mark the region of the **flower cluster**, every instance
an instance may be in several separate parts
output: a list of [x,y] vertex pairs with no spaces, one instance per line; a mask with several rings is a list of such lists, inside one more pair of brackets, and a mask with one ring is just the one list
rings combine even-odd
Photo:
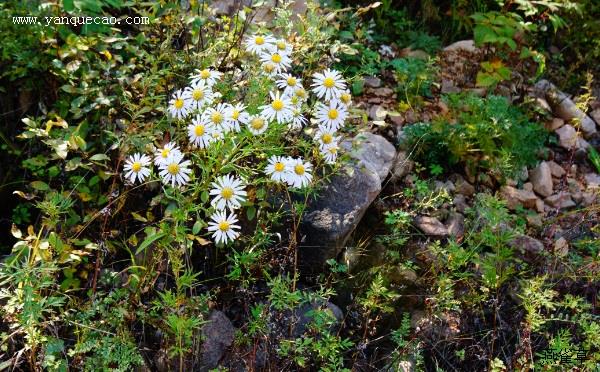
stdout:
[[[269,94],[269,101],[257,107],[249,108],[242,102],[222,102],[222,94],[215,89],[224,73],[209,68],[195,71],[190,77],[190,85],[173,93],[166,110],[171,119],[187,121],[187,135],[190,147],[210,152],[212,144],[246,130],[253,136],[259,136],[268,131],[271,124],[285,125],[292,131],[303,129],[309,122],[304,113],[312,113],[313,122],[317,123],[314,139],[325,162],[331,164],[335,163],[338,154],[340,137],[336,132],[345,125],[351,98],[346,82],[338,71],[328,69],[312,75],[311,90],[318,100],[311,109],[308,104],[309,95],[303,84],[302,79],[289,73],[292,63],[292,45],[283,39],[278,39],[271,35],[255,34],[244,41],[246,51],[254,55],[260,67],[257,71],[269,80],[273,89]],[[233,173],[216,178],[211,184],[211,206],[214,210],[207,228],[217,243],[227,243],[238,238],[240,228],[235,211],[241,208],[247,197],[244,182]],[[175,142],[168,142],[154,152],[153,162],[163,183],[175,187],[181,187],[190,182],[192,175],[192,165]],[[293,158],[273,155],[269,158],[264,172],[272,181],[285,184],[293,188],[303,188],[312,184],[312,163],[300,157]],[[125,176],[131,183],[142,182],[150,176],[152,160],[146,155],[135,153],[126,160],[124,168]]]

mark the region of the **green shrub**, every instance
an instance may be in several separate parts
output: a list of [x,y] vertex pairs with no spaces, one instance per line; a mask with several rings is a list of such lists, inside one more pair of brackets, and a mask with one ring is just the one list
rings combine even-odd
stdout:
[[488,171],[504,177],[512,176],[524,166],[533,166],[536,162],[539,153],[548,136],[542,126],[532,122],[517,108],[511,105],[505,97],[493,96],[482,98],[472,95],[456,94],[445,97],[451,111],[448,116],[439,118],[430,123],[421,123],[405,128],[407,145],[414,148],[416,159],[426,164],[436,164],[451,167],[458,165],[465,165],[474,171]]

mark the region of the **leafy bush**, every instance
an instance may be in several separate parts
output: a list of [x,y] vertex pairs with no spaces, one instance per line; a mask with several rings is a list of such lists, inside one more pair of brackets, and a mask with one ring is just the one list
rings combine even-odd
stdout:
[[511,106],[506,98],[498,96],[483,98],[472,95],[455,94],[447,96],[446,100],[451,111],[448,117],[437,118],[432,123],[421,123],[405,128],[407,145],[414,148],[416,158],[427,164],[437,164],[449,167],[459,164],[467,165],[473,172],[488,171],[501,176],[512,176],[524,166],[531,166],[535,164],[539,153],[546,140],[547,135],[542,126],[531,122],[518,108]]

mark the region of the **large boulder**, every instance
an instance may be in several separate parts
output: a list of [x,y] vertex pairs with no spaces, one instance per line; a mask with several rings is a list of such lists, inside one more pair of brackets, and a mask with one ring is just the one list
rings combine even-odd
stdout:
[[349,237],[360,221],[369,206],[381,191],[383,182],[387,176],[394,162],[396,155],[395,147],[381,136],[370,133],[360,133],[353,140],[343,142],[341,146],[350,154],[351,160],[349,164],[345,164],[338,174],[334,175],[326,186],[318,192],[318,197],[310,202],[304,214],[301,229],[302,239],[298,249],[300,268],[306,272],[317,272],[324,268],[326,260],[336,257],[345,245]]

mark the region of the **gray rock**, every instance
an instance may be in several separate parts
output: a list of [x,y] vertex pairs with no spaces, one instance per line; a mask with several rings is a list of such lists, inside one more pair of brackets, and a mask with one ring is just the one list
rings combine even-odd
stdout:
[[216,368],[223,357],[228,347],[232,345],[234,339],[235,329],[231,322],[223,312],[214,310],[210,315],[207,323],[203,325],[201,331],[203,338],[202,350],[201,371],[207,371]]
[[586,141],[579,137],[576,129],[572,126],[567,124],[559,128],[555,132],[559,137],[559,145],[564,148],[568,150],[577,149],[586,149],[590,146]]
[[457,193],[467,196],[467,197],[472,196],[475,192],[475,187],[461,177],[455,182],[456,192]]
[[448,218],[446,222],[446,227],[449,235],[457,239],[461,239],[464,235],[465,224],[464,223],[465,219],[463,215],[459,213],[452,212]]
[[402,179],[411,172],[414,166],[414,162],[406,157],[408,156],[405,151],[399,151],[396,157],[391,173],[391,181],[396,182]]
[[553,118],[553,119],[545,124],[546,129],[547,129],[550,131],[555,131],[561,127],[565,124],[564,120],[560,118]]
[[378,78],[374,76],[368,76],[364,78],[364,83],[366,87],[374,88],[378,88],[381,87],[381,80]]
[[563,177],[566,173],[566,172],[563,167],[560,166],[560,165],[553,161],[548,161],[546,162],[550,169],[551,173],[553,177],[559,178]]
[[415,226],[421,230],[421,231],[427,235],[439,237],[444,237],[448,235],[448,230],[445,225],[441,223],[438,219],[434,217],[424,216],[417,216],[414,220]]
[[587,185],[588,190],[589,189],[595,189],[600,188],[600,175],[599,175],[595,173],[588,173],[584,175],[584,179]]
[[529,236],[525,235],[519,235],[509,242],[509,246],[519,249],[523,252],[533,254],[538,254],[544,251],[544,244],[538,240]]
[[335,322],[339,324],[343,321],[344,315],[342,310],[336,305],[330,302],[325,303],[322,307],[323,302],[320,303],[314,302],[309,304],[305,304],[294,310],[294,317],[295,322],[292,329],[292,332],[295,338],[302,336],[313,319],[313,315],[315,311],[321,309],[328,312],[335,318]]
[[533,186],[534,191],[540,195],[546,197],[551,195],[553,191],[553,187],[552,174],[549,165],[545,161],[540,163],[537,167],[530,171],[529,177]]
[[598,108],[594,110],[590,113],[590,115],[592,118],[596,123],[596,124],[600,126],[600,108]]
[[470,52],[478,52],[479,50],[475,45],[474,41],[470,39],[471,40],[464,40],[458,41],[445,47],[443,50],[446,52],[451,51],[455,51],[464,50]]
[[554,251],[557,255],[561,256],[565,256],[568,254],[569,246],[568,242],[567,241],[564,237],[561,237],[555,241],[554,244]]
[[576,204],[572,199],[570,194],[565,192],[560,192],[550,196],[544,199],[545,203],[551,207],[560,209],[564,209],[574,207]]
[[468,207],[465,196],[461,194],[458,194],[454,197],[453,202],[454,206],[455,206],[457,211],[462,213],[466,212],[465,211]]
[[532,208],[536,207],[537,196],[531,191],[517,189],[511,186],[503,186],[500,190],[500,194],[503,199],[507,201],[507,207],[512,210],[516,209],[520,205],[527,208]]
[[368,111],[368,115],[369,119],[381,121],[384,120],[387,115],[387,110],[386,110],[382,107],[379,105],[372,105]]
[[442,78],[441,89],[441,93],[445,94],[452,93],[457,93],[461,91],[460,88],[456,87],[453,81],[444,78],[443,80]]
[[597,132],[596,125],[594,121],[581,110],[576,105],[569,97],[569,96],[557,89],[553,84],[546,80],[540,80],[535,86],[539,92],[543,92],[546,99],[553,108],[556,115],[566,121],[570,121],[576,119],[580,122],[581,128],[586,138]]
[[394,147],[383,137],[370,133],[360,133],[353,140],[342,143],[341,147],[347,150],[352,160],[350,164],[346,164],[330,181],[323,189],[319,190],[317,199],[310,202],[304,214],[301,229],[301,233],[304,238],[298,248],[300,269],[310,272],[320,271],[324,267],[327,260],[336,257],[345,245],[349,237],[360,221],[369,206],[381,190],[383,182],[390,170],[396,155]]

